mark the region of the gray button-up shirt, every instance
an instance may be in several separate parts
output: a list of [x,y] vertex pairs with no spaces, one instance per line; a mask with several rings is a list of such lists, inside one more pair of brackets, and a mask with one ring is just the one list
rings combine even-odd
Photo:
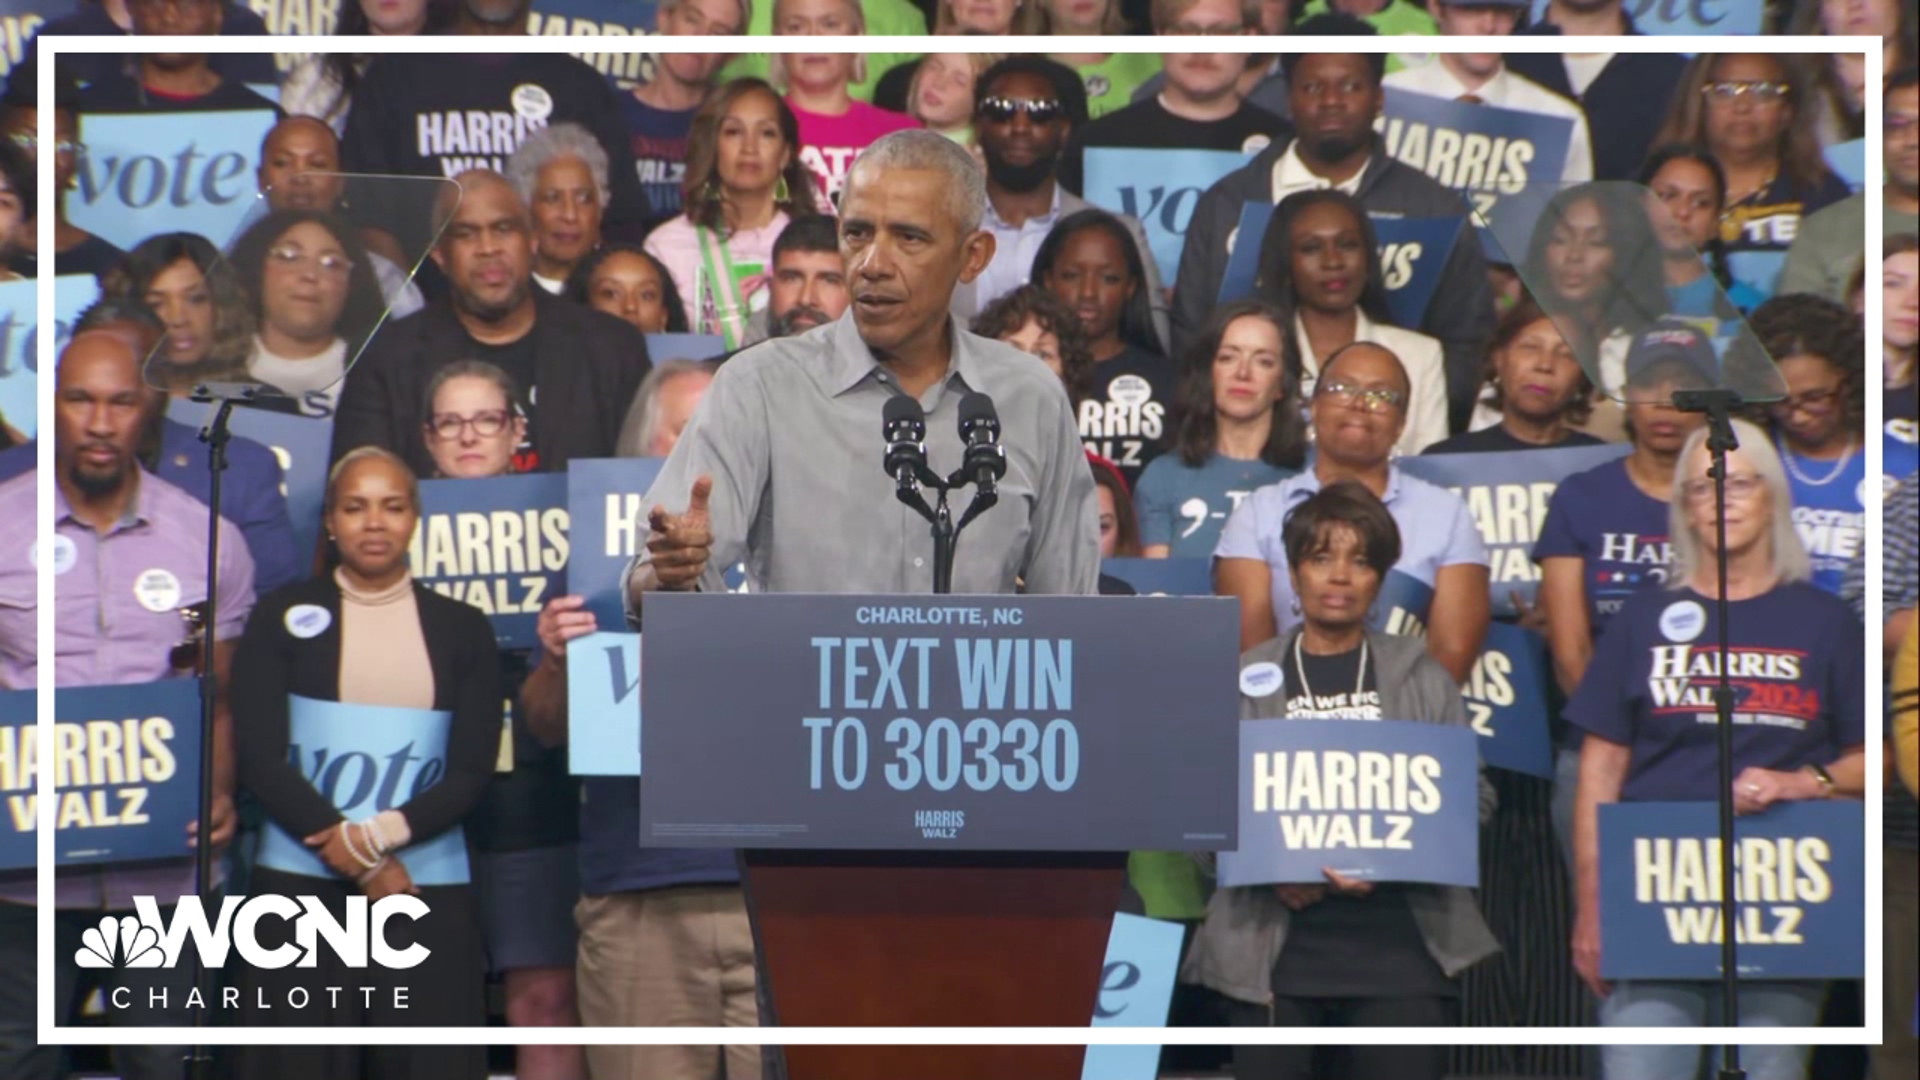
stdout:
[[[643,502],[636,528],[644,535],[653,504],[684,512],[694,479],[710,474],[713,545],[702,589],[721,591],[723,568],[745,560],[749,591],[928,594],[933,586],[933,552],[928,523],[895,497],[894,480],[883,471],[882,411],[888,398],[904,391],[864,344],[850,313],[833,323],[744,350],[722,366]],[[1042,362],[1010,346],[966,332],[955,324],[950,371],[919,399],[926,413],[929,464],[943,476],[960,466],[964,448],[958,433],[958,403],[969,390],[988,394],[996,403],[1009,468],[998,485],[999,503],[972,522],[958,539],[952,585],[955,594],[1009,594],[1020,578],[1031,593],[1092,595],[1098,590],[1099,542],[1095,486],[1064,388]],[[974,495],[970,487],[952,497],[956,521]],[[628,570],[629,579],[648,557],[644,548]]]

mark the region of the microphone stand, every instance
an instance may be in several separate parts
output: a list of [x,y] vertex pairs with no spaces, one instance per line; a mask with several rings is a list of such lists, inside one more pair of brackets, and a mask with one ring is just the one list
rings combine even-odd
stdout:
[[917,482],[932,488],[937,492],[935,503],[930,506],[911,479],[895,488],[898,500],[913,509],[929,522],[934,548],[934,573],[933,594],[950,595],[952,590],[952,575],[957,539],[961,531],[983,512],[997,503],[997,493],[978,490],[958,523],[953,520],[949,503],[949,492],[966,487],[970,483],[964,467],[943,479],[929,469],[918,473]]
[[[1739,446],[1731,423],[1733,412],[1743,404],[1742,396],[1730,389],[1676,390],[1671,404],[1680,411],[1705,414],[1708,425],[1707,447],[1713,459],[1709,474],[1713,481],[1716,511],[1717,643],[1719,654],[1718,678],[1714,693],[1718,750],[1717,757],[1720,892],[1722,990],[1729,1027],[1739,1027],[1738,997],[1736,872],[1734,863],[1733,748],[1733,697],[1729,667],[1729,602],[1727,597],[1726,504],[1727,454]],[[1745,1080],[1747,1074],[1741,1066],[1739,1045],[1723,1046],[1722,1064],[1717,1080]]]
[[[208,507],[205,619],[202,630],[199,671],[200,693],[200,746],[196,820],[199,824],[195,848],[195,895],[204,901],[212,885],[213,859],[210,830],[213,796],[215,717],[218,688],[213,659],[218,623],[218,589],[220,522],[223,474],[227,466],[230,417],[235,404],[250,403],[262,394],[260,386],[244,384],[200,384],[191,389],[190,400],[214,406],[214,411],[198,438],[207,445],[210,476]],[[193,950],[194,988],[202,1006],[194,1015],[193,1026],[196,1030],[209,1026],[211,1013],[207,1003],[213,998],[212,971],[201,961],[198,950]],[[183,1062],[185,1080],[214,1080],[212,1046],[197,1039]]]

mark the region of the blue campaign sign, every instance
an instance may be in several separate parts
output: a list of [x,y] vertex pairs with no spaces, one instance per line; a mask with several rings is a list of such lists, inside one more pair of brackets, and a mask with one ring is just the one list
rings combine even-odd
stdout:
[[[1091,1026],[1158,1027],[1165,1026],[1180,958],[1183,930],[1179,924],[1121,913],[1115,915],[1102,972],[1101,987]],[[1088,1046],[1081,1080],[1155,1080],[1158,1074],[1159,1045],[1131,1045],[1127,1046]]]
[[640,776],[641,768],[640,634],[600,631],[575,640],[567,646],[569,772],[577,776]]
[[1425,634],[1434,591],[1430,585],[1396,568],[1390,570],[1383,581],[1377,598],[1369,614],[1368,627],[1374,631],[1394,635],[1420,636]]
[[1865,148],[1864,139],[1855,139],[1828,147],[1825,153],[1826,164],[1856,193],[1863,189],[1866,179]]
[[[1761,33],[1766,0],[1625,0],[1624,10],[1641,33],[1652,35],[1755,35]],[[1533,0],[1533,18],[1536,23],[1545,19],[1548,0]]]
[[[1737,974],[1746,979],[1845,979],[1863,976],[1865,956],[1865,808],[1856,800],[1781,803],[1761,813],[1735,819]],[[1715,803],[1613,803],[1599,807],[1601,974],[1608,979],[1712,980],[1721,977],[1720,846]]]
[[36,763],[52,758],[56,771],[56,860],[59,865],[119,863],[190,856],[186,829],[197,815],[200,733],[200,699],[196,680],[183,678],[142,684],[63,688],[54,693],[59,746],[52,754],[39,754],[34,690],[0,692],[0,792],[6,796],[8,829],[0,831],[0,870],[35,865]]
[[[1372,216],[1390,312],[1396,325],[1412,327],[1420,325],[1460,232],[1463,217],[1403,218]],[[1257,278],[1260,243],[1276,209],[1264,202],[1249,202],[1244,205],[1218,299],[1222,303],[1253,295]]]
[[1550,669],[1546,641],[1538,634],[1504,621],[1490,623],[1483,650],[1462,690],[1471,726],[1480,739],[1480,755],[1488,766],[1543,778],[1553,777],[1553,753],[1548,721],[1548,680]]
[[1560,189],[1573,128],[1572,119],[1386,88],[1380,130],[1388,154],[1460,194],[1476,216],[1487,252],[1502,262],[1512,261],[1486,233],[1504,236],[1526,235],[1552,195]]
[[[658,3],[654,0],[533,0],[528,29],[530,35],[580,38],[641,36],[655,32]],[[651,78],[653,56],[645,52],[619,53],[596,53],[589,50],[574,54],[594,67],[618,86],[627,87]]]
[[[26,280],[0,284],[0,417],[31,440],[37,428],[36,396],[39,334],[35,280]],[[55,351],[65,347],[74,321],[98,297],[98,284],[91,275],[72,275],[54,278],[55,306]]]
[[1125,581],[1143,596],[1212,596],[1211,560],[1199,558],[1163,559],[1133,558],[1104,559],[1101,568],[1103,572]]
[[421,516],[408,550],[413,577],[436,591],[480,609],[489,616],[501,648],[531,648],[537,644],[536,623],[540,609],[550,597],[560,595],[569,555],[568,511],[563,504],[566,480],[560,474],[536,473],[481,479],[430,480],[421,483]]
[[1218,855],[1218,882],[1223,886],[1326,882],[1325,869],[1361,880],[1478,886],[1478,749],[1475,735],[1466,728],[1402,721],[1270,719],[1242,721],[1239,742],[1239,849]]
[[727,351],[722,337],[718,335],[685,333],[646,334],[648,357],[655,366],[665,361],[679,359],[698,361],[706,361],[719,357]]
[[1237,733],[1238,617],[1232,600],[1207,598],[1000,596],[705,595],[664,591],[648,597],[642,754],[654,767],[641,808],[641,841],[647,845],[922,850],[1213,850],[1233,844],[1233,748]]
[[1557,484],[1574,474],[1625,456],[1631,448],[1622,443],[1609,445],[1491,453],[1424,455],[1402,458],[1396,463],[1405,473],[1447,488],[1465,500],[1489,553],[1491,599],[1496,616],[1517,615],[1514,597],[1531,606],[1538,591],[1540,572],[1530,555]]
[[579,541],[567,568],[571,594],[585,596],[601,631],[616,631],[627,627],[620,588],[628,564],[645,539],[645,523],[636,523],[641,504],[665,460],[654,458],[627,458],[619,459],[577,459],[569,463],[566,479],[566,499]]
[[[348,821],[358,821],[403,805],[444,779],[451,716],[449,712],[321,701],[289,695],[289,756],[295,766]],[[470,877],[463,827],[458,826],[401,850],[399,856],[416,886],[466,884]],[[331,878],[334,874],[303,842],[269,820],[265,828],[258,862],[268,868],[305,876]]]
[[258,198],[255,175],[261,141],[276,119],[265,109],[215,113],[93,114],[80,117],[80,138],[88,151],[79,161],[76,186],[66,202],[71,221],[126,250],[153,234],[174,231],[196,232],[221,247],[234,237]]
[[1205,192],[1223,177],[1246,164],[1253,153],[1220,150],[1089,147],[1084,152],[1084,198],[1096,206],[1140,221],[1163,281],[1172,282],[1177,274],[1184,239],[1193,210]]
[[[230,430],[234,435],[263,444],[274,454],[283,472],[282,493],[286,500],[296,547],[303,559],[317,550],[331,445],[332,419],[297,415],[259,408],[238,408],[231,413]],[[169,403],[168,416],[175,421],[201,428],[211,419],[213,406],[176,398]]]
[[4,79],[24,57],[27,44],[46,22],[69,14],[79,6],[80,0],[0,0],[0,79]]

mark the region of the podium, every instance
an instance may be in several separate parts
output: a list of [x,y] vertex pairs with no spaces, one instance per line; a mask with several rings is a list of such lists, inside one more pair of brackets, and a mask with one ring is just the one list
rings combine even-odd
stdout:
[[[1234,601],[1214,598],[652,594],[647,598],[643,677],[641,844],[739,848],[773,1022],[783,1026],[1088,1026],[1093,1015],[1129,850],[1223,850],[1237,841],[1238,617]],[[1080,1079],[1084,1047],[787,1047],[789,1080]]]

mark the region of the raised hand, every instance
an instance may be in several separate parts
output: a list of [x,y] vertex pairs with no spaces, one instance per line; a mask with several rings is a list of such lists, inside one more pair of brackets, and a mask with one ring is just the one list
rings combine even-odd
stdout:
[[712,480],[708,475],[701,475],[694,481],[687,510],[680,514],[672,514],[656,504],[649,513],[650,534],[646,544],[655,578],[660,588],[668,590],[686,590],[696,586],[706,567],[713,541],[709,508]]

